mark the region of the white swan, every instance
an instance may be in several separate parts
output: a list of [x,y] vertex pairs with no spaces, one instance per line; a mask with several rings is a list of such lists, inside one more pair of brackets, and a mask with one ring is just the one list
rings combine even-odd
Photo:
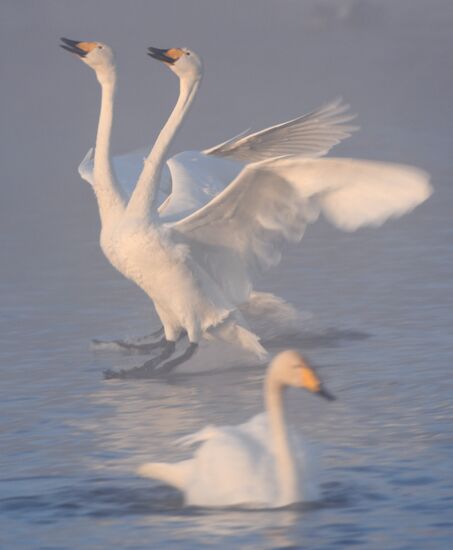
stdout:
[[279,507],[302,501],[316,500],[319,495],[306,447],[299,438],[298,433],[289,429],[286,423],[284,404],[284,391],[289,386],[305,389],[328,399],[334,399],[324,388],[314,370],[310,368],[298,352],[289,350],[276,355],[268,369],[264,386],[266,412],[254,417],[246,423],[236,426],[208,426],[193,435],[182,438],[180,442],[186,445],[201,443],[192,458],[178,463],[148,463],[141,466],[137,472],[142,476],[158,479],[183,491],[186,505],[213,506],[250,505],[264,507]]
[[[345,114],[348,107],[337,100],[317,110],[295,119],[243,137],[245,132],[221,144],[204,151],[186,151],[173,157],[164,165],[158,188],[158,214],[160,223],[178,220],[199,209],[228,185],[240,172],[246,162],[294,152],[315,157],[326,153],[332,147],[357,128],[347,124],[355,115]],[[121,265],[115,261],[115,251],[102,245],[102,235],[110,231],[106,226],[118,223],[114,211],[121,216],[132,194],[143,166],[143,159],[148,151],[144,150],[110,159],[109,150],[113,105],[116,83],[116,71],[112,49],[100,42],[81,42],[62,38],[64,49],[76,54],[95,71],[102,88],[102,102],[95,150],[91,148],[79,166],[79,173],[93,188],[98,199],[102,225],[101,246],[106,256],[117,269],[127,276]],[[257,328],[260,336],[273,337],[283,331],[294,330],[300,318],[292,306],[283,300],[269,293],[251,291],[244,303],[238,305],[239,315],[245,319],[245,323]],[[117,340],[111,342],[93,341],[98,345],[114,344],[124,348],[152,349],[164,343],[165,339],[155,344],[140,344]],[[192,76],[181,71],[180,97],[177,106],[184,102],[188,88],[193,87]],[[161,58],[164,51],[150,48],[153,57]],[[234,329],[222,332],[227,338],[234,338]],[[113,202],[111,221],[109,214],[109,201]],[[150,336],[162,336],[163,330],[159,330]],[[250,341],[255,348],[255,338]],[[200,60],[193,54],[200,66]],[[248,334],[242,331],[243,338]],[[196,80],[201,78],[200,71]]]
[[[358,128],[348,123],[356,116],[345,112],[349,107],[338,99],[318,109],[297,118],[245,136],[246,132],[204,151],[184,151],[167,160],[163,167],[159,185],[158,207],[159,221],[164,222],[176,221],[198,210],[227,186],[240,172],[246,163],[272,157],[296,153],[314,158],[323,155]],[[301,316],[289,303],[273,294],[253,291],[249,293],[246,302],[237,306],[245,322],[260,338],[269,339],[295,332],[300,329]],[[149,148],[112,158],[112,162],[116,178],[127,201],[131,196],[143,166],[143,160],[149,153]],[[93,344],[99,349],[116,347],[130,349],[152,349],[156,347],[149,339],[163,334],[163,330],[159,330],[148,337],[132,340],[115,340],[111,341],[93,340]],[[79,175],[93,186],[94,149],[90,148],[79,166]],[[165,51],[150,47],[152,57],[163,58]],[[176,75],[184,82],[187,76],[182,72]],[[185,86],[181,82],[180,95],[184,95]],[[70,51],[75,42],[71,41]]]
[[[426,173],[412,167],[349,159],[318,159],[305,157],[304,143],[310,157],[323,152],[345,135],[338,120],[317,126],[316,115],[305,127],[302,118],[247,137],[238,138],[205,152],[241,158],[266,159],[243,166],[229,184],[205,205],[182,218],[176,213],[166,223],[158,207],[158,194],[166,153],[192,102],[200,84],[202,72],[201,59],[191,50],[175,48],[168,50],[150,49],[150,54],[163,61],[179,76],[181,91],[177,104],[147,158],[131,196],[127,202],[115,177],[110,162],[109,145],[115,76],[112,51],[101,43],[65,41],[65,47],[81,56],[84,61],[95,70],[102,87],[101,113],[94,157],[93,185],[98,201],[102,224],[101,247],[113,265],[142,288],[153,301],[165,331],[162,353],[141,367],[124,372],[106,374],[112,377],[149,376],[156,366],[174,353],[176,340],[186,332],[190,345],[180,357],[166,362],[162,367],[165,372],[192,356],[201,337],[220,338],[251,352],[261,359],[267,355],[256,336],[249,331],[238,307],[249,299],[255,273],[279,262],[279,244],[283,239],[297,241],[302,237],[306,224],[315,220],[321,211],[335,225],[345,230],[354,230],[363,225],[379,225],[390,217],[401,215],[425,200],[431,192]],[[172,183],[175,194],[178,185],[183,193],[188,179],[176,177]],[[303,154],[288,156],[298,150]]]

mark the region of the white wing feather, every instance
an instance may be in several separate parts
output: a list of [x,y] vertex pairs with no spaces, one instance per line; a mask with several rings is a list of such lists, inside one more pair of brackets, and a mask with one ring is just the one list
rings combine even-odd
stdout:
[[315,158],[325,155],[332,147],[351,135],[359,127],[346,124],[354,119],[356,115],[345,113],[350,107],[337,99],[319,109],[297,118],[262,130],[244,137],[240,135],[221,144],[203,151],[207,155],[213,155],[245,162],[254,162],[282,156],[293,155]]
[[246,301],[251,290],[253,277],[257,272],[276,264],[280,259],[280,245],[283,240],[300,241],[307,224],[315,220],[321,211],[333,225],[347,231],[352,231],[363,225],[380,225],[388,218],[400,216],[425,200],[431,193],[428,174],[414,167],[353,159],[307,159],[296,156],[247,165],[230,185],[203,208],[184,219],[168,225],[173,231],[175,241],[189,244],[192,257],[214,278],[231,301],[236,304]]
[[[117,181],[119,183],[124,196],[128,201],[132,194],[143,166],[144,159],[148,153],[148,149],[142,149],[129,153],[113,157],[113,167]],[[93,184],[94,148],[90,148],[77,169],[81,178],[91,185]],[[160,184],[159,191],[160,195],[159,199],[161,204],[166,198],[171,190],[171,180],[170,173],[167,166],[165,166],[163,172]]]
[[168,160],[167,165],[171,175],[172,186],[171,193],[166,200],[159,208],[160,222],[168,222],[183,218],[196,211],[206,204],[229,184],[242,170],[243,164],[231,160],[209,157],[198,151],[187,151],[178,154]]
[[[186,151],[176,155],[169,159],[164,167],[159,188],[159,212],[162,223],[185,217],[199,209],[207,203],[230,183],[242,169],[243,164],[235,161],[207,156],[199,151]],[[130,199],[143,165],[147,151],[143,149],[135,152],[113,157],[113,166],[116,178],[120,185],[126,200]],[[94,149],[90,148],[78,168],[80,177],[93,186],[93,171]]]
[[78,172],[81,178],[91,185],[93,185],[93,174],[94,152],[94,148],[90,148],[81,162],[78,167]]
[[244,423],[232,426],[217,426],[209,424],[200,430],[192,434],[187,435],[177,439],[175,443],[179,446],[184,447],[189,447],[216,438],[236,436],[243,440],[243,436],[256,440],[256,442],[261,444],[266,448],[269,443],[269,427],[267,413],[259,413]]
[[[244,132],[212,148],[202,151],[188,151],[180,153],[169,159],[164,167],[159,188],[159,210],[161,221],[168,222],[183,218],[196,211],[206,204],[235,178],[246,163],[289,154],[295,154],[312,158],[322,156],[334,145],[350,135],[357,127],[346,124],[355,116],[344,113],[349,107],[337,100],[319,109],[293,120],[260,131],[244,137]],[[142,168],[144,159],[148,153],[148,149],[141,149],[134,152],[113,157],[113,166],[116,177],[127,201],[131,196]],[[90,148],[78,168],[81,178],[93,186],[93,169],[94,149]]]
[[175,441],[175,444],[182,447],[189,447],[207,440],[220,435],[222,430],[222,429],[217,427],[213,425],[208,425],[200,430],[192,434],[187,435],[179,438]]

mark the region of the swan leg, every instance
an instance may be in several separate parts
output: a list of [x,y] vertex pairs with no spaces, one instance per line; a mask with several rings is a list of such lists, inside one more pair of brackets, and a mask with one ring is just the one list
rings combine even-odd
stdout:
[[[126,370],[123,369],[116,371],[109,369],[104,372],[104,379],[142,379],[151,378],[154,376],[156,367],[171,356],[174,352],[176,348],[176,342],[171,340],[167,340],[163,339],[163,349],[160,354],[145,362],[143,365]],[[183,335],[182,335],[177,339],[179,340]]]
[[158,330],[152,333],[151,333],[150,337],[158,337],[163,335],[164,333],[164,328],[162,325]]
[[190,342],[189,345],[184,352],[179,356],[166,362],[160,367],[157,369],[156,374],[167,374],[171,372],[175,367],[183,363],[189,359],[194,355],[198,348],[198,343],[194,342]]
[[162,337],[164,334],[164,330],[163,326],[156,331],[155,331],[148,336],[141,337],[139,340],[147,340],[151,338],[156,338],[160,337],[160,341],[145,343],[144,344],[129,342],[125,340],[115,339],[116,340],[106,341],[97,339],[93,339],[92,343],[96,345],[103,345],[114,344],[122,349],[132,351],[138,351],[147,352],[162,346]]
[[126,350],[137,351],[141,351],[146,353],[154,349],[160,348],[165,344],[166,340],[163,334],[163,326],[162,329],[150,335],[150,337],[161,336],[160,340],[153,342],[141,344],[137,343],[133,343],[122,340],[113,340],[113,342],[121,348]]

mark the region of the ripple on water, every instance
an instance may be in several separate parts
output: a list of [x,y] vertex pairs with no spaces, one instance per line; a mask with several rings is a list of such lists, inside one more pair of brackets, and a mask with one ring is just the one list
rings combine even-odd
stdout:
[[[47,515],[48,519],[74,516],[117,517],[128,515],[197,515],[210,512],[210,509],[184,506],[183,496],[180,492],[169,486],[157,484],[144,485],[135,478],[117,480],[96,478],[82,482],[80,486],[66,485],[48,493],[36,495],[28,494],[0,499],[0,510],[6,514],[25,515],[36,514],[40,516]],[[346,507],[351,504],[350,490],[337,482],[322,484],[323,499],[317,502],[299,503],[286,507],[290,510],[303,513],[325,509]],[[257,511],[266,512],[266,510],[249,507],[229,507],[224,510],[240,511],[244,513]],[[341,530],[350,531],[348,524],[342,523]]]

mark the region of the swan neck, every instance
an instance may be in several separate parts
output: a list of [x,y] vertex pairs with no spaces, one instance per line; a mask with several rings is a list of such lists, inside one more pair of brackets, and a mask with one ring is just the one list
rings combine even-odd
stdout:
[[110,78],[98,78],[101,85],[101,103],[99,120],[96,139],[96,150],[98,166],[106,163],[110,168],[110,146],[113,118],[113,109],[116,90],[116,77],[112,75]]
[[182,124],[192,104],[202,79],[200,78],[190,80],[180,79],[180,91],[178,100],[169,118],[160,133],[151,151],[145,160],[142,172],[138,180],[136,188],[132,196],[127,209],[136,216],[152,221],[157,215],[157,206],[156,202],[163,167],[171,144]]
[[283,506],[295,501],[297,496],[297,478],[294,461],[289,444],[288,434],[286,424],[286,416],[284,402],[285,386],[273,377],[271,372],[266,379],[265,388],[265,402],[270,426],[272,447],[274,453],[277,471],[276,473],[279,487],[278,504]]
[[124,204],[119,187],[114,175],[111,161],[110,148],[113,117],[113,109],[116,86],[116,76],[113,70],[101,76],[98,75],[98,79],[101,85],[101,103],[94,158],[93,177],[93,186],[98,202],[101,220],[102,225],[108,219],[121,213],[124,209]]

